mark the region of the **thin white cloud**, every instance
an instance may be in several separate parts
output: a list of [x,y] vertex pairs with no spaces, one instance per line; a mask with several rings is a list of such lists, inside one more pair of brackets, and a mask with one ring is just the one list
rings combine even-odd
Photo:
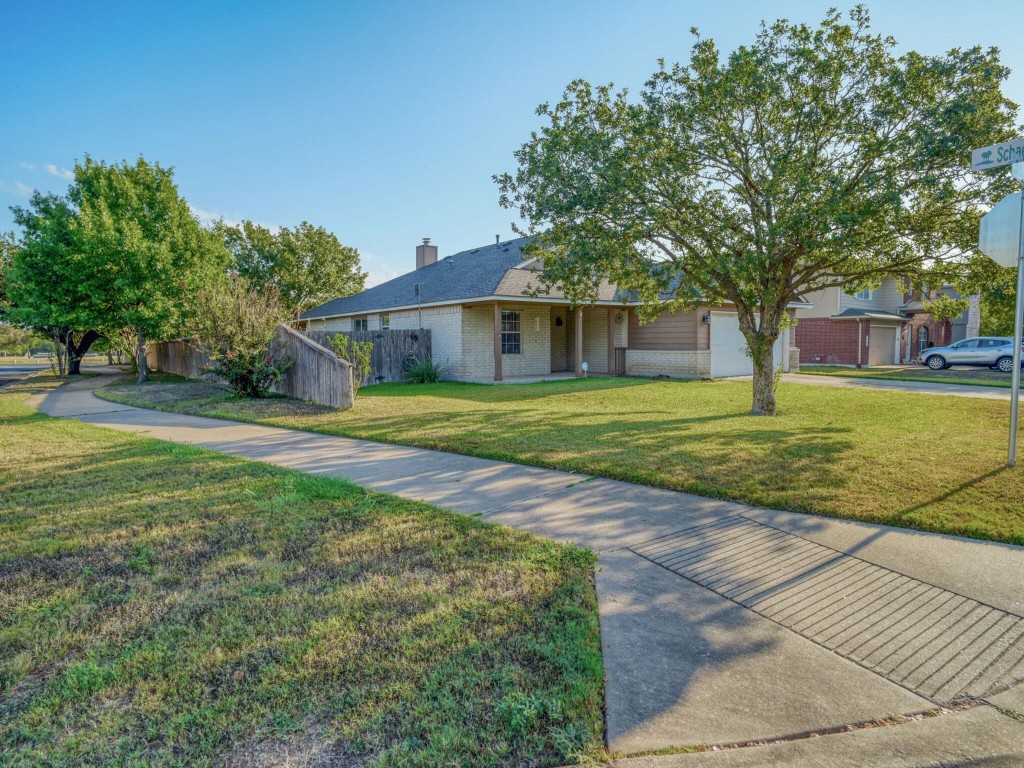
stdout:
[[29,163],[23,161],[19,161],[18,165],[24,169],[29,170],[35,170],[35,166]]
[[365,285],[366,288],[373,287],[397,277],[402,273],[373,255],[365,253],[360,253],[361,268],[367,272],[367,277]]
[[57,177],[70,180],[74,178],[74,172],[65,168],[59,168],[53,164],[44,164],[44,170],[48,173]]
[[24,184],[19,181],[15,181],[13,186],[15,193],[22,197],[29,197],[33,192],[35,188]]
[[[209,226],[216,221],[221,220],[227,225],[235,227],[240,226],[243,220],[239,218],[230,217],[217,211],[206,210],[189,203],[190,211],[198,218],[202,224]],[[254,222],[276,234],[280,229],[280,225]]]

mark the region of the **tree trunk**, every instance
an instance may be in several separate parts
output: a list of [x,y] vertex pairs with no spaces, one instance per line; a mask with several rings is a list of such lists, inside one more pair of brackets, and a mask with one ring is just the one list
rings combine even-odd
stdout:
[[54,346],[53,352],[55,363],[51,362],[51,368],[55,367],[55,371],[58,378],[64,378],[66,374],[65,359],[67,338],[67,334],[62,331],[54,331],[50,333]]
[[775,377],[775,368],[773,358],[774,339],[770,341],[763,337],[750,346],[753,363],[753,400],[751,415],[770,416],[776,416]]
[[773,358],[773,347],[780,334],[779,321],[772,310],[762,308],[757,314],[750,308],[737,305],[740,329],[746,339],[750,356],[753,364],[753,399],[751,415],[764,416],[776,416],[775,369]]
[[96,330],[89,330],[83,336],[76,346],[74,342],[72,333],[68,335],[69,342],[68,347],[68,369],[69,375],[80,375],[80,370],[81,360],[88,351],[92,344],[102,336]]
[[137,383],[141,384],[149,381],[148,366],[146,355],[145,335],[141,328],[137,328],[137,343],[136,350],[138,373]]

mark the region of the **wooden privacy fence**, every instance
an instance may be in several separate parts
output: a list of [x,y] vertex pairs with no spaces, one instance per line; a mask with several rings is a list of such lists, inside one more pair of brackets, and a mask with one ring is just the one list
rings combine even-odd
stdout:
[[[402,381],[406,363],[412,359],[429,359],[431,355],[431,329],[400,330],[396,329],[383,329],[373,331],[345,332],[341,334],[359,342],[372,342],[371,371],[365,384]],[[307,330],[306,335],[326,347],[331,348],[330,338],[338,332]]]
[[[353,368],[352,364],[336,356],[333,352],[293,329],[282,324],[277,327],[271,346],[273,358],[293,360],[292,364],[274,390],[280,394],[337,408],[347,409],[354,405]],[[150,344],[147,350],[147,362],[152,369],[192,378],[202,376],[210,362],[209,357],[186,340]]]
[[337,356],[329,349],[287,326],[279,325],[270,349],[275,359],[290,359],[294,363],[283,376],[277,388],[278,392],[298,399],[316,402],[336,408],[348,409],[354,405],[355,393],[353,382],[353,365]]
[[203,375],[205,369],[210,363],[209,357],[201,350],[194,346],[187,340],[177,340],[148,345],[146,357],[149,368],[160,371],[188,378],[196,378]]

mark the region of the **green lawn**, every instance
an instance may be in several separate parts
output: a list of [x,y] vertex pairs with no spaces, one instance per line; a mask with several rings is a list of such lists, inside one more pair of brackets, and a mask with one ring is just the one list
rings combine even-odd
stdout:
[[910,381],[1011,388],[1011,374],[983,368],[963,367],[934,371],[923,366],[916,365],[897,368],[892,367],[859,369],[840,366],[804,366],[798,373],[802,374],[857,377],[904,381]]
[[39,377],[0,394],[0,764],[7,766],[174,766],[237,765],[524,766],[557,765],[601,750],[603,679],[591,553],[343,483],[38,414],[23,404],[26,392],[53,384]]
[[160,381],[145,385],[119,385],[100,390],[103,397],[164,410],[235,419],[418,446],[592,474],[767,506],[1024,544],[1024,468],[1005,469],[1008,402],[782,384],[779,390],[780,416],[773,418],[750,417],[750,382],[663,381],[595,378],[522,385],[380,385],[362,388],[355,410],[341,412],[284,398],[241,402],[219,387],[201,382]]

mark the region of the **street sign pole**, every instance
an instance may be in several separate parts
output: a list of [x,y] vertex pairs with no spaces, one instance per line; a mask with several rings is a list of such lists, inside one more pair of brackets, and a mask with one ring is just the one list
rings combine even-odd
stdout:
[[[1013,468],[1016,463],[1021,372],[1021,360],[1022,332],[1024,332],[1024,189],[1021,191],[1021,236],[1019,240],[1017,267],[1017,283],[1015,309],[1013,365],[1011,392],[1011,407],[1008,466]],[[1015,177],[1024,170],[1024,164],[1014,164]]]
[[[1017,266],[1017,284],[1014,320],[1014,344],[1012,361],[1010,429],[1007,466],[1013,468],[1016,464],[1021,376],[1022,340],[1024,333],[1024,186],[1020,194],[1012,193],[1006,196],[981,218],[978,249],[1001,266],[1009,268]],[[983,170],[1012,164],[1012,176],[1024,182],[1024,138],[1017,138],[999,144],[972,150],[971,170]]]

